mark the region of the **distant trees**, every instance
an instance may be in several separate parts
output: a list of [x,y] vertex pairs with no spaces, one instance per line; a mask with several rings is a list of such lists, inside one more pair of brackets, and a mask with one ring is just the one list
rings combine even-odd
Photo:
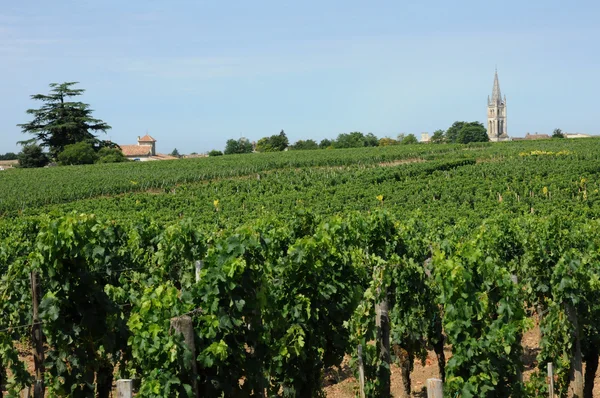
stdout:
[[320,141],[319,146],[320,149],[326,149],[332,147],[333,147],[333,141],[329,139],[324,139]]
[[210,150],[212,151],[208,152],[208,156],[211,157],[218,156],[222,156],[223,154],[223,152],[218,150]]
[[440,130],[436,131],[437,135],[435,142],[445,142],[466,144],[472,142],[485,142],[490,141],[486,130],[482,123],[478,122],[473,122],[455,121],[452,125],[446,132],[443,140],[441,134],[439,134]]
[[93,134],[100,131],[105,132],[112,127],[101,120],[92,117],[92,111],[87,103],[69,101],[70,98],[82,95],[85,90],[72,88],[78,82],[66,82],[61,84],[57,83],[50,84],[51,90],[49,95],[40,94],[32,95],[31,98],[44,104],[38,109],[30,109],[26,112],[34,117],[29,123],[19,124],[23,133],[33,135],[33,138],[18,143],[25,145],[38,143],[43,147],[48,148],[51,157],[56,159],[66,146],[80,142],[87,142],[98,149],[105,146],[115,146],[109,142],[100,140]]
[[2,155],[0,155],[0,160],[18,160],[18,155],[12,152],[7,152],[6,154]]
[[[347,133],[341,133],[334,139],[323,139],[318,143],[311,139],[297,141],[288,149],[297,150],[308,150],[313,149],[379,147],[394,145],[412,145],[420,143],[416,135],[401,133],[395,138],[385,137],[379,138],[373,133],[364,134],[357,131]],[[430,143],[456,143],[485,142],[490,141],[483,123],[475,122],[455,121],[446,131],[439,129],[433,132]],[[283,130],[279,134],[262,138],[256,143],[255,150],[259,152],[266,152],[281,151],[288,147],[288,140]],[[237,141],[228,139],[225,154],[251,152],[251,144],[244,138]]]
[[313,139],[309,139],[307,140],[300,140],[291,146],[291,149],[296,150],[310,150],[319,149],[319,146],[316,141],[312,140]]
[[418,144],[419,142],[415,135],[413,134],[408,134],[399,142],[404,145]]
[[561,129],[557,128],[558,129],[554,129],[552,136],[552,138],[565,138],[564,134],[563,134]]
[[[337,139],[333,143],[334,148],[357,148],[361,147],[372,146],[372,138],[367,139],[361,132],[352,132],[350,133],[342,133],[338,135]],[[378,146],[378,141],[375,136],[371,134],[372,137],[375,137],[375,146]]]
[[434,132],[430,140],[433,143],[441,143],[445,142],[445,135],[443,130],[439,129],[435,131]]
[[256,152],[275,152],[284,150],[288,147],[289,141],[283,129],[279,134],[261,138],[257,143],[256,148]]
[[465,126],[466,122],[461,121],[457,121],[453,123],[451,127],[446,130],[445,137],[446,142],[455,143],[457,143],[460,130]]
[[42,167],[46,166],[49,162],[48,156],[44,153],[42,147],[38,145],[34,144],[30,144],[24,146],[22,150],[18,155],[19,166],[23,168],[31,168]]
[[457,142],[463,144],[467,144],[471,142],[488,142],[489,140],[486,129],[481,123],[477,122],[472,122],[464,125],[459,132],[457,139]]
[[385,137],[380,139],[379,138],[378,146],[387,146],[398,145],[399,143],[399,141],[395,139],[389,137]]
[[235,154],[252,153],[253,149],[252,143],[244,137],[237,140],[230,139],[226,142],[226,146],[224,152],[225,155],[231,154]]
[[178,157],[178,158],[182,156],[180,154],[177,149],[176,147],[170,154],[170,156]]

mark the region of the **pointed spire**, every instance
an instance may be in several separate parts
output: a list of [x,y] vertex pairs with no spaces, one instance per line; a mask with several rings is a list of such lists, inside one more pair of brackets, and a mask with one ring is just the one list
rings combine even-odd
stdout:
[[498,76],[497,69],[496,69],[495,73],[493,89],[491,101],[492,104],[497,104],[502,103],[502,97],[499,82]]

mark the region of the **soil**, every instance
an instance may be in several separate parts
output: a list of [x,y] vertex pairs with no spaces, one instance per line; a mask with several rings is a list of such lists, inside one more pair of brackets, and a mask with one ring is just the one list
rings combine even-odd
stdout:
[[[332,398],[354,398],[358,389],[358,382],[353,376],[352,372],[347,365],[349,358],[345,358],[342,364],[342,369],[327,373],[326,384],[324,389],[327,397]],[[438,370],[436,354],[430,350],[424,365],[417,361],[415,362],[413,371],[411,373],[411,386],[412,388],[411,397],[427,397],[426,390],[426,381],[430,378],[440,378]],[[537,363],[536,358],[539,352],[540,331],[537,322],[534,327],[527,331],[522,338],[523,354],[523,359],[525,366],[523,377],[524,381],[528,381],[537,368]],[[391,391],[392,397],[407,398],[404,393],[400,368],[394,364],[391,367]],[[594,398],[600,398],[600,372],[597,372],[594,384]],[[446,361],[451,357],[451,352],[450,347],[446,347],[445,350]],[[337,380],[331,376],[333,374],[338,376]]]
[[[346,356],[341,365],[327,370],[324,380],[324,390],[327,397],[334,398],[356,398],[358,389],[358,384],[349,365],[350,357]],[[413,371],[411,373],[411,384],[412,388],[411,397],[427,398],[426,389],[426,381],[430,378],[440,378],[435,352],[429,351],[424,365],[419,361],[415,362]],[[523,374],[524,381],[528,381],[537,368],[536,358],[539,352],[540,331],[537,323],[522,336],[523,356],[525,367]],[[392,397],[407,398],[404,394],[400,368],[394,364],[391,367],[391,389]],[[20,359],[25,361],[29,373],[34,374],[33,358],[30,350],[25,346],[17,343]],[[594,398],[600,398],[600,372],[597,372],[594,384]],[[445,349],[446,361],[452,357],[451,349],[448,345]]]

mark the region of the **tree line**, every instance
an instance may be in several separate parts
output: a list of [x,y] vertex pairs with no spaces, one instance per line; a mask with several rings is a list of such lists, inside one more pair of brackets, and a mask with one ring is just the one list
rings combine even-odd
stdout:
[[[398,134],[396,138],[384,137],[380,138],[372,133],[364,134],[360,132],[341,133],[334,139],[323,139],[319,142],[312,139],[299,140],[290,146],[284,129],[279,134],[261,138],[256,144],[244,137],[237,140],[229,138],[223,152],[215,150],[209,152],[209,156],[219,156],[225,154],[239,154],[257,152],[274,152],[288,150],[304,150],[378,147],[394,145],[410,145],[420,143],[415,134]],[[486,129],[481,122],[471,122],[457,121],[446,130],[436,130],[429,141],[436,144],[445,143],[458,143],[467,144],[471,142],[485,142],[489,141]]]

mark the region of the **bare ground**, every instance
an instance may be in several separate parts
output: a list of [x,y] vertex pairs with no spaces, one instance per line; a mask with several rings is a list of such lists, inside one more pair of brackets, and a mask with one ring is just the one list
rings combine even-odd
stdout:
[[[325,390],[326,396],[330,398],[354,398],[358,389],[358,382],[353,376],[352,372],[348,367],[348,358],[345,359],[342,365],[342,370],[338,372],[338,381],[334,382],[335,378],[330,376],[331,372],[327,374]],[[431,350],[427,357],[426,362],[423,366],[419,361],[415,361],[413,372],[411,372],[411,397],[426,397],[426,380],[430,378],[440,378],[438,370],[436,354]],[[528,381],[532,373],[536,371],[538,365],[536,359],[539,349],[540,332],[537,322],[534,327],[527,331],[522,337],[523,353],[523,359],[525,366],[523,377],[524,381]],[[391,392],[393,397],[406,398],[403,389],[402,378],[400,368],[394,364],[391,368]],[[600,398],[600,372],[597,372],[594,384],[594,398]],[[445,347],[446,361],[451,357],[451,352],[449,347]]]

